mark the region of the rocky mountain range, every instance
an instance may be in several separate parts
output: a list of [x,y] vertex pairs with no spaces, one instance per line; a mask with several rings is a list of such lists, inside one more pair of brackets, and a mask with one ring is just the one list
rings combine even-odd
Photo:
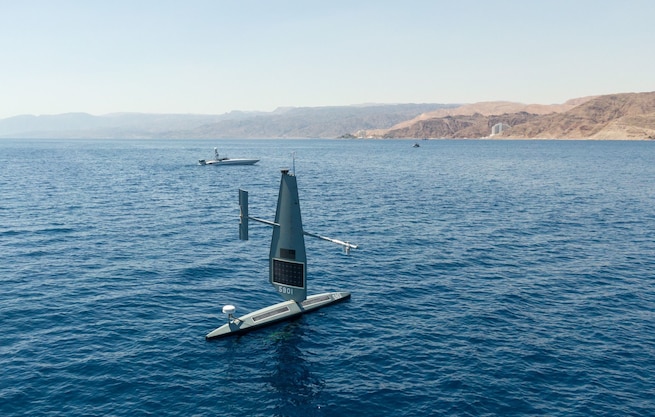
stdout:
[[605,139],[655,139],[655,92],[643,93],[620,94],[601,96],[585,102],[565,112],[545,115],[514,126],[502,133],[501,137],[514,138],[524,137],[535,138]]
[[84,113],[72,113],[57,115],[23,115],[0,120],[0,138],[100,138],[129,139],[170,138],[179,139],[250,138],[335,138],[346,133],[377,128],[387,128],[421,114],[456,106],[443,104],[402,104],[382,105],[370,105],[298,108],[281,108],[271,112],[245,112],[235,111],[220,115],[120,113],[97,116]]
[[[377,129],[359,133],[361,137],[382,138],[476,138],[551,139],[655,139],[655,91],[645,93],[628,93],[578,98],[559,105],[526,105],[518,103],[498,102],[488,102],[465,105],[452,109],[444,109],[423,114],[411,120],[403,122],[388,129]],[[494,135],[492,132],[493,126],[503,126]]]
[[469,104],[373,104],[369,105],[293,108],[281,108],[271,112],[232,112],[220,115],[118,113],[99,116],[82,113],[37,116],[26,115],[0,119],[0,138],[94,138],[137,139],[160,138],[183,139],[258,138],[439,138],[474,139],[478,138],[529,139],[655,139],[655,92],[626,93],[578,98],[554,105],[526,104],[501,101]]

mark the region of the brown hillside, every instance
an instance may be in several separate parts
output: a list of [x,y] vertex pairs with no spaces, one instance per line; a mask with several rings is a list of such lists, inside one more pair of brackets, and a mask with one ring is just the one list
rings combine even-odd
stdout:
[[385,138],[479,138],[489,136],[492,126],[498,123],[503,123],[510,126],[522,124],[539,116],[525,112],[495,116],[486,116],[478,113],[471,115],[457,115],[418,121],[408,127],[393,128],[386,131],[378,137]]
[[[495,101],[466,104],[453,108],[440,109],[435,111],[424,113],[413,119],[399,123],[389,129],[380,129],[370,130],[365,133],[369,137],[389,137],[406,129],[410,130],[417,130],[411,127],[415,124],[423,124],[424,121],[445,118],[451,116],[460,119],[469,119],[465,117],[458,116],[473,116],[477,114],[487,116],[509,114],[526,112],[532,114],[541,115],[553,113],[561,113],[571,109],[578,105],[595,97],[585,97],[570,100],[562,104],[545,105],[541,104],[527,104],[504,101]],[[430,137],[443,137],[441,136],[427,136]],[[488,132],[482,135],[487,136]]]
[[646,93],[629,93],[601,96],[588,101],[564,113],[545,115],[526,122],[522,124],[515,125],[504,133],[503,137],[512,138],[551,138],[574,139],[651,139],[655,138],[655,91]]
[[655,139],[655,91],[645,93],[628,93],[589,97],[570,100],[561,105],[528,105],[506,102],[489,102],[465,105],[452,109],[444,109],[424,114],[414,119],[400,123],[389,129],[369,131],[365,132],[368,137],[389,138],[485,138],[490,136],[492,126],[501,123],[510,126],[495,138],[610,139]]

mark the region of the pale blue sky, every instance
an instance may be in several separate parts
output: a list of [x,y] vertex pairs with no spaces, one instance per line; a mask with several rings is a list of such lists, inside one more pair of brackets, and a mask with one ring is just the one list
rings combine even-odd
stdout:
[[271,111],[280,106],[318,106],[369,103],[460,103],[501,100],[548,104],[588,95],[655,90],[655,0],[451,0],[447,1],[267,0],[77,0],[0,0],[0,118],[23,114],[54,114],[77,111],[98,114],[124,112],[221,114],[233,110]]

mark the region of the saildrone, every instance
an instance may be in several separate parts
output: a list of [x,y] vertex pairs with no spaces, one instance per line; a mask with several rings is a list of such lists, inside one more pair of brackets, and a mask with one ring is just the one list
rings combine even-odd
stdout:
[[227,316],[227,322],[206,335],[207,340],[243,333],[282,321],[291,319],[308,312],[349,299],[351,295],[347,292],[330,292],[307,296],[307,263],[304,236],[313,237],[341,245],[347,254],[358,246],[351,243],[303,231],[296,177],[294,173],[290,173],[288,169],[283,169],[281,178],[275,220],[269,221],[250,216],[248,212],[248,192],[240,189],[239,194],[240,217],[239,232],[240,239],[248,240],[249,219],[272,226],[273,230],[269,256],[269,281],[284,301],[239,317],[234,316],[236,309],[233,305],[225,305],[222,310]]

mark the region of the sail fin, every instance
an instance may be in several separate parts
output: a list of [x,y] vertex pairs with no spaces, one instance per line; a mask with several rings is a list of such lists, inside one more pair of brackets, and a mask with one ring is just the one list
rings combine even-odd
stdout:
[[248,222],[249,218],[248,209],[248,192],[239,188],[239,202],[240,212],[239,235],[239,240],[248,240],[248,230],[249,226]]
[[304,237],[296,177],[287,170],[282,170],[275,221],[276,226],[273,230],[269,257],[270,263],[269,281],[284,299],[299,302],[306,300],[307,290],[307,264]]

